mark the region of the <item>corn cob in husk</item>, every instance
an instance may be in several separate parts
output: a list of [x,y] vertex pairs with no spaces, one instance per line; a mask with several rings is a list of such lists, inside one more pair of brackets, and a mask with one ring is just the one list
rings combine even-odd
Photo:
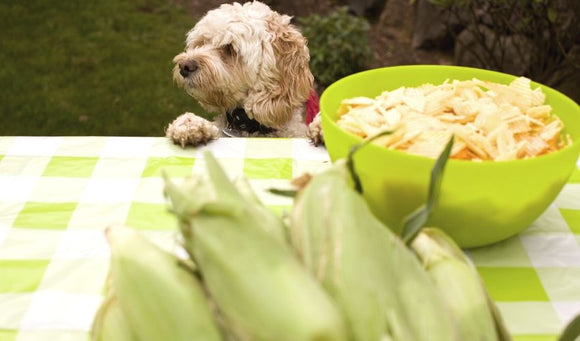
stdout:
[[423,264],[427,272],[435,284],[444,300],[451,310],[459,330],[461,340],[481,341],[486,340],[510,340],[509,335],[493,302],[490,298],[474,266],[452,239],[441,230],[436,228],[423,228],[412,242],[411,246]]
[[448,341],[457,339],[455,327],[443,302],[418,260],[402,241],[373,215],[364,200],[349,184],[346,165],[342,159],[323,172],[314,176],[306,187],[297,194],[291,214],[290,239],[296,253],[305,266],[323,285],[340,307],[346,317],[351,340],[376,341],[383,339],[398,340],[434,340]]
[[[182,234],[187,244],[190,243],[190,228],[186,227],[188,219],[204,206],[212,206],[215,201],[219,205],[231,206],[234,211],[241,210],[240,202],[244,203],[243,208],[249,219],[261,222],[258,226],[276,239],[281,243],[286,243],[286,228],[284,222],[275,214],[261,203],[259,198],[253,191],[246,178],[238,177],[234,181],[230,181],[213,156],[208,152],[204,155],[209,155],[206,160],[208,172],[198,177],[190,177],[178,185],[172,182],[168,174],[163,173],[165,184],[164,194],[170,200],[171,206],[170,210],[177,215]],[[181,219],[181,215],[188,215],[185,219]]]
[[[240,176],[233,180],[233,183],[237,191],[248,204],[248,208],[252,213],[252,218],[261,222],[262,227],[270,234],[282,243],[287,243],[287,228],[281,219],[262,203],[260,199],[254,191],[246,177]],[[223,181],[218,179],[215,181]]]
[[99,308],[94,319],[91,331],[91,340],[96,341],[107,341],[111,340],[120,341],[138,341],[137,336],[129,324],[122,311],[116,298],[110,290],[105,299]]
[[322,288],[295,258],[291,250],[276,231],[284,228],[281,219],[272,212],[262,211],[256,212],[255,203],[240,194],[210,153],[206,151],[205,156],[209,177],[188,178],[185,185],[178,186],[167,179],[165,191],[178,218],[185,238],[185,246],[197,265],[207,289],[218,308],[230,333],[240,340],[313,341],[345,340],[343,321],[338,309]]
[[[161,249],[132,228],[121,226],[112,226],[107,229],[106,234],[111,248],[110,285],[111,294],[116,300],[110,303],[115,310],[115,301],[120,309],[112,312],[118,316],[122,315],[130,330],[134,332],[137,340],[144,341],[173,340],[191,340],[218,341],[223,339],[215,322],[207,299],[199,282],[191,270],[185,267],[176,256]],[[95,333],[99,335],[99,326],[95,325]]]

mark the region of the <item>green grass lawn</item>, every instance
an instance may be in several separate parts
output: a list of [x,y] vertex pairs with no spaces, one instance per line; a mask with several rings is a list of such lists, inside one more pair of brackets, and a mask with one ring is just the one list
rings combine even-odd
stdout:
[[1,0],[0,8],[0,87],[0,135],[98,135],[121,136],[163,136],[165,126],[185,110],[204,114],[191,97],[175,85],[172,79],[172,58],[184,48],[185,33],[194,25],[193,17],[179,1],[161,0]]

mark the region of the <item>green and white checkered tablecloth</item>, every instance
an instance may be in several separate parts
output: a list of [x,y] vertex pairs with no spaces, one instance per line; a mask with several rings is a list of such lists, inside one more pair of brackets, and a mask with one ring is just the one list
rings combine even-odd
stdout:
[[[280,211],[292,205],[290,199],[266,193],[266,187],[288,187],[288,180],[307,171],[317,172],[330,163],[324,147],[313,147],[304,139],[250,139],[228,138],[220,139],[200,148],[181,149],[164,138],[126,137],[2,137],[0,141],[0,340],[87,340],[94,315],[101,302],[108,265],[109,250],[102,230],[111,223],[121,223],[141,229],[158,243],[170,249],[177,247],[174,240],[176,224],[173,217],[167,212],[160,170],[165,168],[173,178],[204,171],[200,150],[210,149],[231,176],[245,175],[265,203],[274,210]],[[580,311],[580,172],[577,168],[569,182],[554,202],[542,216],[520,235],[492,246],[468,251],[516,340],[554,340],[565,324]]]

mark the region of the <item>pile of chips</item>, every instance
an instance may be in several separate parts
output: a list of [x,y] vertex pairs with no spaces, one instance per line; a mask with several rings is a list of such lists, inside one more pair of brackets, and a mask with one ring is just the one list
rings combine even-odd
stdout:
[[451,136],[455,135],[455,141],[450,158],[472,160],[511,160],[533,157],[561,149],[571,143],[570,137],[562,135],[563,123],[556,115],[552,114],[552,106],[545,104],[545,95],[540,88],[532,89],[530,80],[524,77],[519,77],[507,85],[475,79],[462,81],[447,81],[440,85],[426,84],[416,87],[401,87],[391,91],[385,91],[374,99],[366,97],[356,97],[343,100],[338,110],[338,124],[342,129],[364,138],[370,137],[388,129],[394,133],[375,139],[374,143],[390,148],[430,157],[437,157]]

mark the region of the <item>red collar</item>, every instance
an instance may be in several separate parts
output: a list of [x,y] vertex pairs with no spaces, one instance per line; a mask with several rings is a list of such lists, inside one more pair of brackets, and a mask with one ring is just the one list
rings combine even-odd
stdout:
[[307,125],[311,123],[314,118],[319,112],[319,98],[315,90],[311,89],[310,92],[309,96],[306,103],[306,113],[305,122]]

